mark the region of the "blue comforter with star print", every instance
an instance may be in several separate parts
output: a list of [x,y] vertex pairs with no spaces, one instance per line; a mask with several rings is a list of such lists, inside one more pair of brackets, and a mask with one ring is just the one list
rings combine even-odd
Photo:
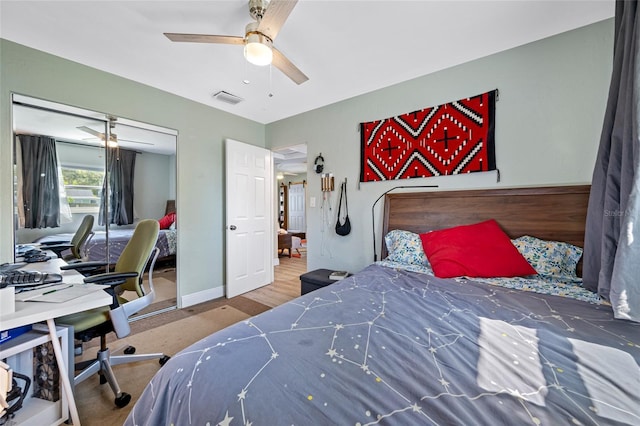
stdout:
[[175,355],[150,382],[127,418],[126,425],[479,425],[526,424],[627,425],[640,424],[640,324],[613,319],[610,307],[561,297],[516,290],[467,280],[441,279],[431,276],[372,264],[359,273],[211,335]]

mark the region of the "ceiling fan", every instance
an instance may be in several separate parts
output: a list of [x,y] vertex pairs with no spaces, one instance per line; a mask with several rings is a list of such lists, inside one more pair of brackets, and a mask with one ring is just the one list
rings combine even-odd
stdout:
[[272,64],[297,84],[301,84],[308,80],[307,76],[290,61],[277,49],[273,46],[273,42],[298,0],[249,0],[249,14],[255,21],[248,24],[245,29],[245,37],[235,36],[196,34],[164,33],[166,37],[175,42],[188,42],[244,45],[244,56],[251,63],[262,66]]
[[[117,147],[119,141],[126,142],[148,145],[154,145],[151,143],[143,142],[124,139],[119,139],[117,135],[114,132],[116,124],[117,118],[112,116],[108,116],[109,128],[109,133],[108,142],[105,144],[110,147]],[[107,139],[107,136],[103,133],[86,126],[78,126],[77,128],[94,136],[99,139],[104,143]]]

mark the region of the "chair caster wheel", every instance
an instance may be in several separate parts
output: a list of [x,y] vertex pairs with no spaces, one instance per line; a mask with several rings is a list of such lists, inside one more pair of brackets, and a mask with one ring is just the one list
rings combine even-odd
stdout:
[[128,355],[131,355],[135,353],[136,349],[136,348],[132,346],[128,346],[128,347],[124,349],[124,353]]
[[107,383],[107,380],[105,375],[101,374],[99,376],[99,383],[102,385]]
[[123,392],[119,395],[121,396],[116,397],[114,401],[116,406],[119,408],[122,408],[129,404],[131,400],[131,395]]
[[166,355],[159,359],[159,362],[161,366],[165,365],[165,364],[170,358],[171,357]]

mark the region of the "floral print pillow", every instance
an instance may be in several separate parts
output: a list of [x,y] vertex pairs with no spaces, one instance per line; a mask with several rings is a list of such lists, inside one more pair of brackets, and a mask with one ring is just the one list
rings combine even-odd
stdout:
[[546,241],[530,236],[523,236],[512,241],[518,250],[532,266],[539,275],[554,277],[560,277],[574,279],[578,279],[576,272],[576,268],[583,252],[582,248],[567,243],[554,241]]
[[420,265],[430,267],[429,262],[424,252],[421,239],[418,234],[412,232],[401,230],[391,230],[385,237],[385,241],[388,253],[386,260],[405,264]]

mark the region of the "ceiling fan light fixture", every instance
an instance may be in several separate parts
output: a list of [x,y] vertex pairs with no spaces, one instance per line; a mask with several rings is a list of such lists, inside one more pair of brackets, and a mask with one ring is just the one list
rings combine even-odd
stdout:
[[245,58],[252,64],[260,66],[265,66],[271,64],[273,58],[273,54],[271,46],[271,41],[265,36],[259,33],[248,33],[245,39],[244,54]]
[[109,139],[106,146],[114,148],[118,146],[117,134],[111,133],[109,137]]

